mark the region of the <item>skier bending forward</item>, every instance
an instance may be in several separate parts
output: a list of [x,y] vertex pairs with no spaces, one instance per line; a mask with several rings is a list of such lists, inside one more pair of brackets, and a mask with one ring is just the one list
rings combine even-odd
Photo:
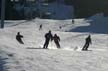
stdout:
[[60,43],[59,45],[60,39],[60,38],[56,33],[53,38],[54,41],[58,49],[59,47],[60,49]]

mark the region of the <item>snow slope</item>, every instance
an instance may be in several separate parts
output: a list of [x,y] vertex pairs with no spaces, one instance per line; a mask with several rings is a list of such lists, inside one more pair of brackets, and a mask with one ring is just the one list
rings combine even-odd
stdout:
[[[72,29],[75,29],[81,26],[86,26],[92,24],[88,22],[90,20],[82,19],[75,19],[75,24],[73,24],[72,25],[71,20],[57,20],[39,19],[33,19],[35,20],[27,21],[23,21],[25,20],[19,21],[6,21],[5,27],[4,29],[0,29],[0,71],[107,71],[108,69],[108,41],[108,34],[104,33],[105,32],[98,33],[94,32],[92,33],[86,30],[86,32],[74,31],[73,33]],[[44,43],[44,34],[50,30],[52,30],[53,35],[54,34],[56,33],[60,36],[61,40],[60,42],[61,46],[61,49],[56,49],[54,42],[52,42],[49,44],[49,48],[48,50],[44,49],[41,48]],[[89,49],[91,51],[81,51],[81,49],[83,46],[85,42],[85,38],[89,35],[87,34],[91,34],[92,40],[92,44]],[[15,36],[17,32],[21,32],[22,35],[24,35],[24,39],[23,40],[25,44],[23,45],[19,44],[15,39]],[[43,29],[39,31],[39,25],[41,24],[43,25]],[[101,26],[99,25],[94,26],[96,27],[100,27]],[[61,30],[60,28],[59,30],[59,26],[62,26]],[[104,28],[107,29],[106,31],[107,33],[108,28]],[[98,29],[100,28],[95,28],[95,30]],[[104,19],[106,18],[102,18],[102,20]],[[93,24],[97,24],[96,22]],[[76,50],[74,49],[79,48]],[[101,27],[102,29],[103,27],[103,26]]]

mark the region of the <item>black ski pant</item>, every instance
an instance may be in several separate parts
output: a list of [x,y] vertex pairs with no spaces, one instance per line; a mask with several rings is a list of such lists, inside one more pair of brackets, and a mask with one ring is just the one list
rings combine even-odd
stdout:
[[21,40],[23,39],[17,39],[17,40],[20,44],[24,44],[25,43]]
[[89,44],[90,43],[86,43],[82,49],[83,50],[88,50]]
[[60,45],[58,41],[54,41],[58,49],[59,47],[60,49]]
[[43,48],[48,48],[49,42],[49,40],[46,40],[44,44]]

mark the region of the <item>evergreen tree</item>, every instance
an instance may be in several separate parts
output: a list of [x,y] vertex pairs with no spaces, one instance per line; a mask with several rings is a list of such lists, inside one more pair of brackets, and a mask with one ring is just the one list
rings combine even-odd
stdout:
[[0,1],[0,20],[1,18],[1,0]]
[[6,0],[5,3],[5,19],[12,19],[13,17],[13,5],[11,1],[12,0]]

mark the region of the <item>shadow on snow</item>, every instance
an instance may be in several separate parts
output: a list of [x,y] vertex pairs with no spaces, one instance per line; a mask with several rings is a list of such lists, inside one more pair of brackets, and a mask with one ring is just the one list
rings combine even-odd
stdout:
[[31,47],[27,47],[27,49],[44,49],[42,48],[37,48]]
[[0,56],[0,71],[5,71],[4,64],[6,64],[5,60],[8,58],[1,58]]
[[108,19],[100,20],[102,19],[86,19],[84,20],[89,20],[87,23],[91,24],[87,26],[81,26],[74,29],[70,29],[69,31],[66,32],[86,32],[91,33],[104,34],[108,34]]

